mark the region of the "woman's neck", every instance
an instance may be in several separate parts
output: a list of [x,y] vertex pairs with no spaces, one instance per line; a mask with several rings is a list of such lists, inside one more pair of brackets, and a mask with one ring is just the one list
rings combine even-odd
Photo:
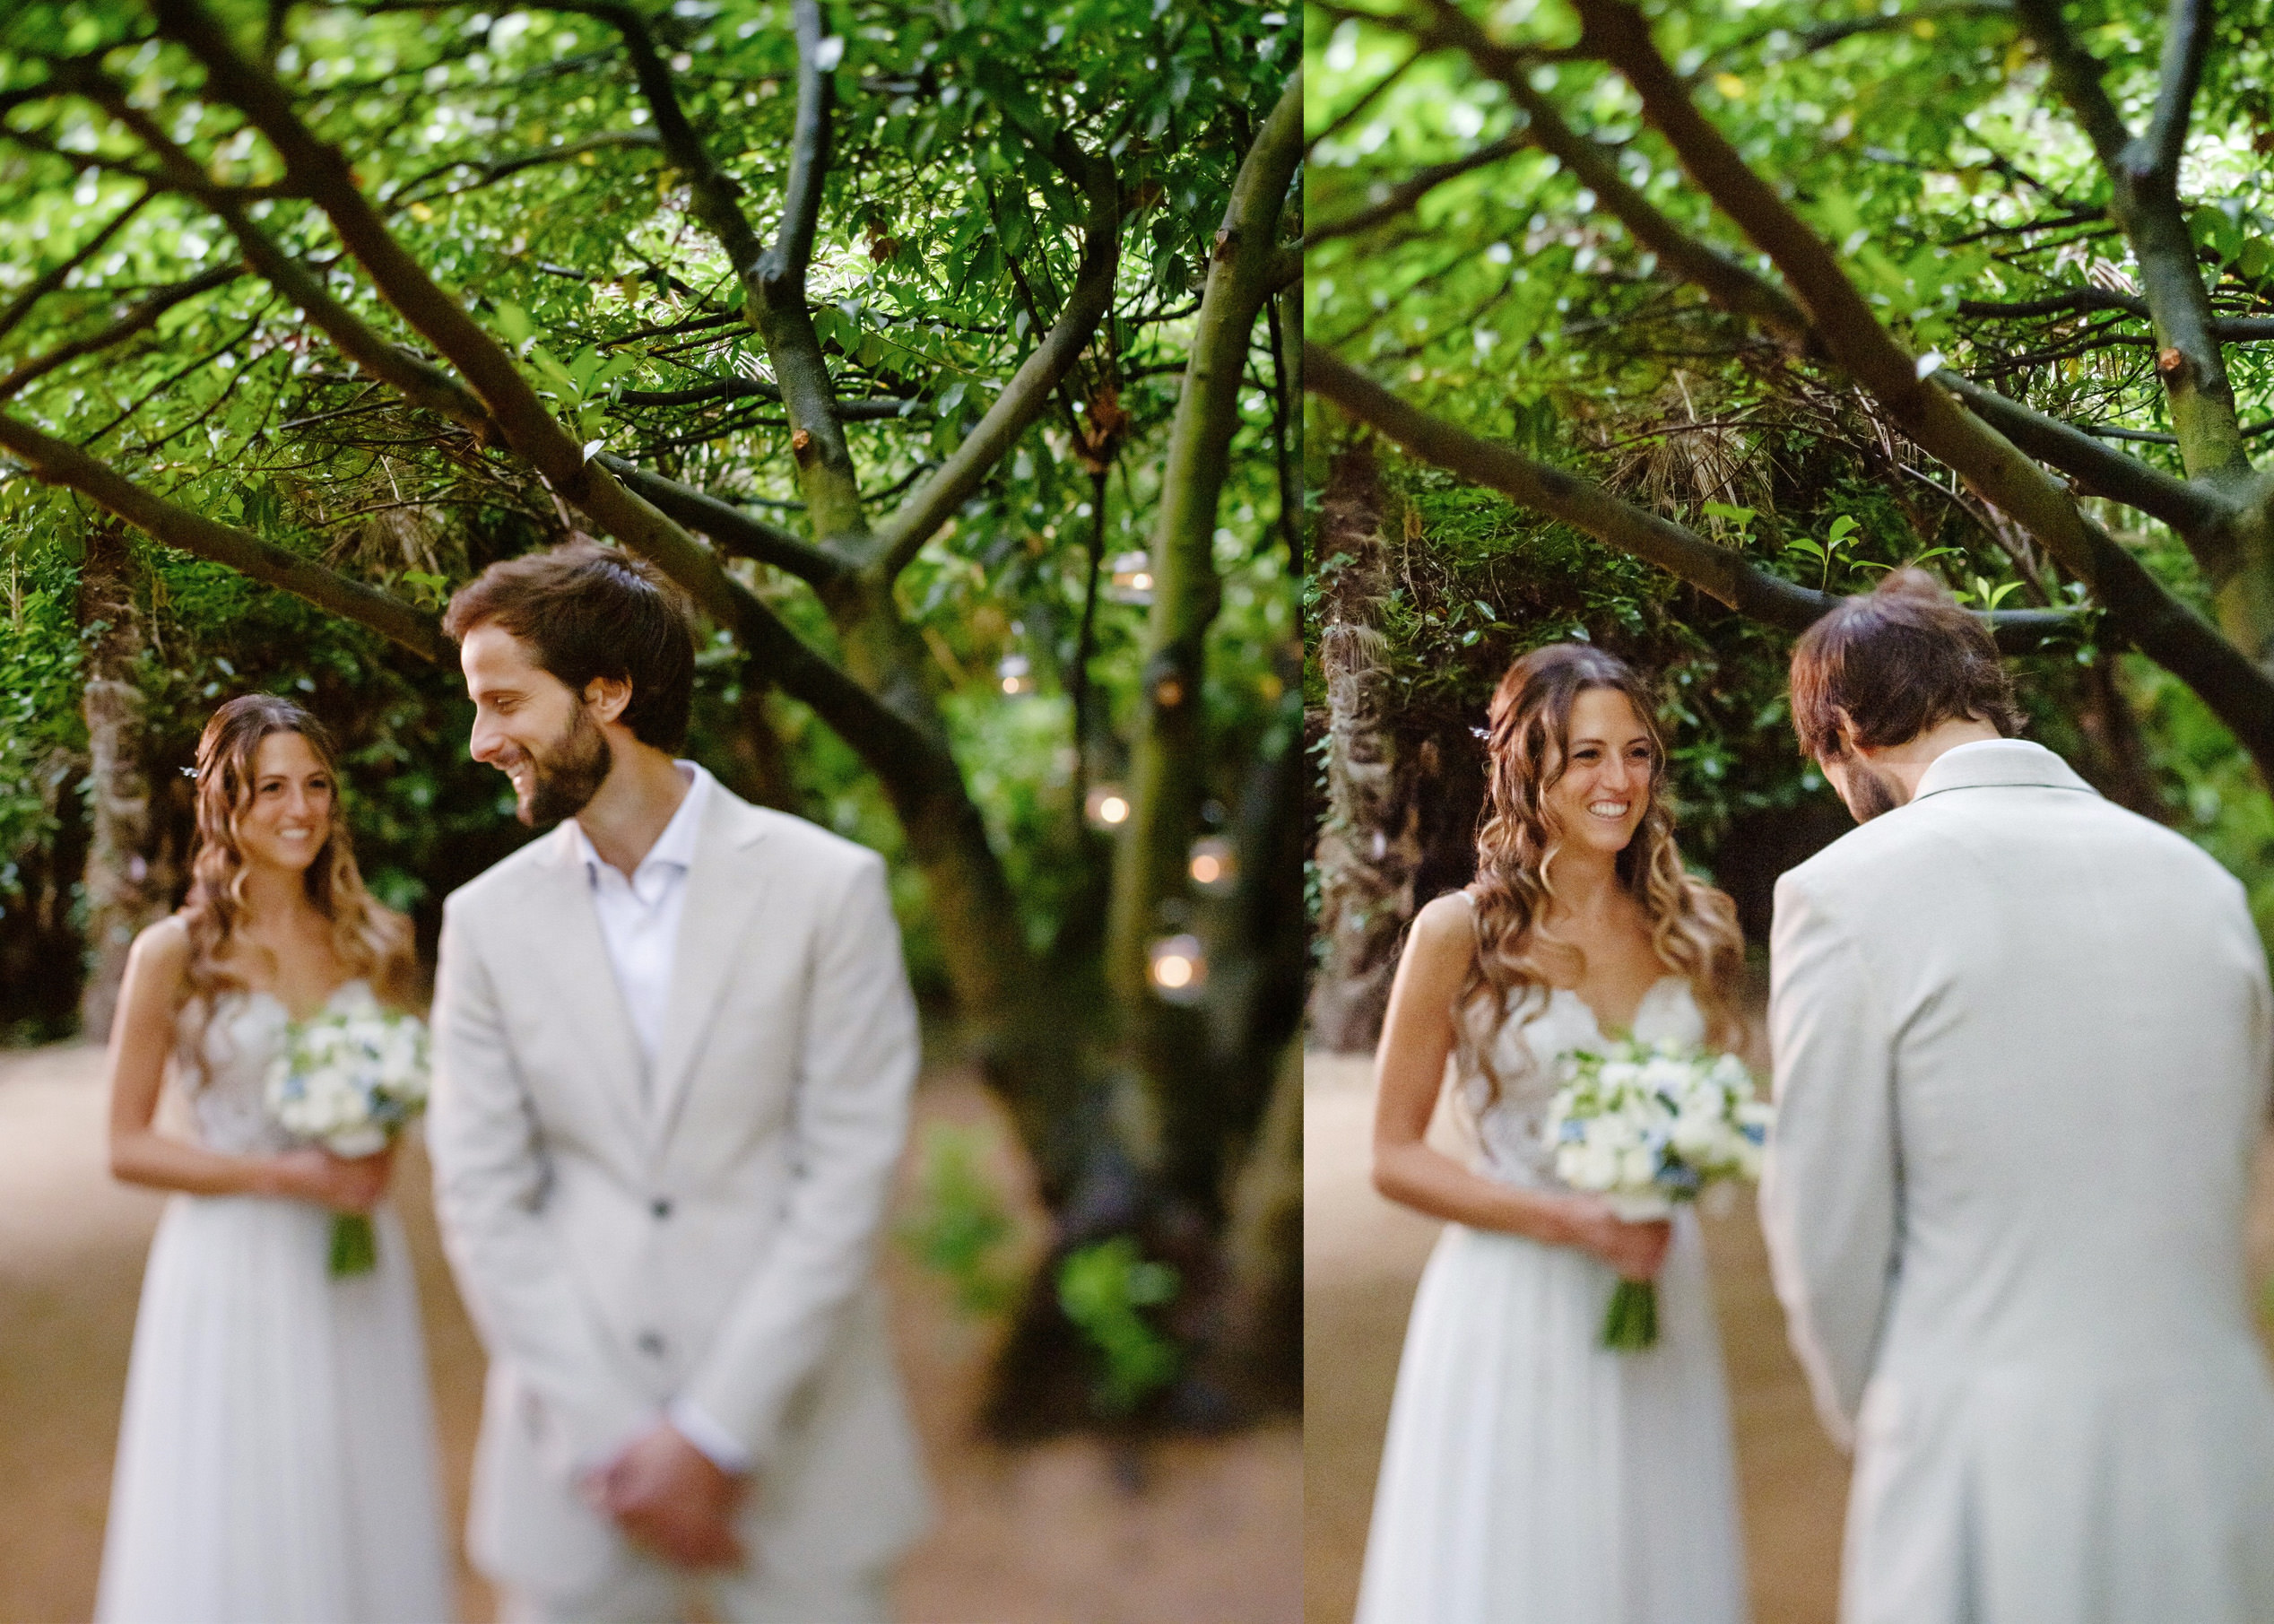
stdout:
[[301,871],[259,864],[247,864],[241,891],[245,911],[239,928],[273,929],[288,928],[295,916],[311,907],[307,896],[305,875]]
[[1558,850],[1552,861],[1549,874],[1555,914],[1584,923],[1601,921],[1622,908],[1627,899],[1617,871],[1617,855],[1587,848]]

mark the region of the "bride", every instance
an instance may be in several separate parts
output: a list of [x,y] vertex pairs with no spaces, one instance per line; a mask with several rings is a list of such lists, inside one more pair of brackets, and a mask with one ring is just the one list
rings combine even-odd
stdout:
[[[196,756],[198,837],[188,903],[135,942],[110,1046],[111,1168],[118,1178],[178,1192],[165,1211],[147,1264],[132,1356],[96,1611],[106,1624],[431,1624],[451,1615],[421,1338],[404,1231],[383,1206],[389,1158],[351,1161],[295,1144],[265,1117],[263,1079],[291,1020],[375,999],[403,1007],[413,971],[408,925],[365,893],[352,854],[327,743],[314,719],[288,700],[253,694],[223,704],[204,730]],[[327,1240],[333,1214],[375,1210],[376,1272],[332,1279]],[[169,1063],[195,1124],[195,1142],[158,1133],[152,1121]]]
[[[1673,843],[1662,749],[1646,686],[1625,663],[1589,646],[1565,643],[1526,655],[1501,680],[1489,711],[1489,795],[1475,883],[1420,910],[1396,974],[1378,1055],[1374,1180],[1384,1195],[1448,1222],[1424,1272],[1411,1313],[1377,1486],[1358,1612],[1359,1624],[1739,1624],[1745,1604],[1726,1395],[1694,1213],[1656,1222],[1622,1222],[1603,1200],[1561,1185],[1540,1133],[1561,1055],[1619,1035],[1733,1048],[1740,1035],[1731,1000],[1742,946],[1729,899],[1685,873]],[[1658,1280],[1660,1342],[1645,1352],[1609,1351],[1599,1343],[1604,1313],[1619,1277]],[[1482,1151],[1476,1172],[1423,1141],[1449,1055]]]

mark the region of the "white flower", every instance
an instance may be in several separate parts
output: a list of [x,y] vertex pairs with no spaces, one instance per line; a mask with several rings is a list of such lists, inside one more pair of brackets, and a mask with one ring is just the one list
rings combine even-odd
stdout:
[[1723,1143],[1723,1135],[1720,1124],[1713,1118],[1686,1112],[1675,1121],[1671,1135],[1671,1143],[1678,1154],[1693,1162],[1715,1158]]
[[1570,1186],[1605,1194],[1630,1215],[1662,1216],[1677,1201],[1693,1199],[1714,1180],[1758,1176],[1771,1107],[1754,1099],[1751,1076],[1735,1056],[1689,1050],[1674,1045],[1621,1042],[1599,1054],[1581,1052],[1565,1057],[1565,1082],[1547,1111],[1543,1136],[1553,1149],[1558,1176]]
[[424,1026],[412,1018],[394,1015],[367,1001],[361,1007],[327,1012],[291,1030],[266,1080],[266,1099],[272,1117],[298,1139],[325,1144],[342,1157],[368,1156],[384,1149],[392,1133],[421,1108],[426,1098],[427,1044]]
[[[1566,1180],[1580,1189],[1599,1192],[1609,1190],[1617,1183],[1620,1166],[1619,1154],[1606,1147],[1593,1143],[1567,1147],[1572,1168]],[[1559,1155],[1559,1173],[1566,1157]]]
[[1636,1146],[1624,1151],[1621,1157],[1619,1183],[1624,1187],[1638,1191],[1651,1186],[1657,1177],[1659,1158],[1656,1153],[1645,1146]]

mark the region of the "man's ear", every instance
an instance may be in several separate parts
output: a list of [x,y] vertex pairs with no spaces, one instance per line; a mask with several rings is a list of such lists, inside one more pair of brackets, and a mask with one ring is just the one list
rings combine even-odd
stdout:
[[1839,755],[1843,759],[1852,759],[1860,755],[1865,748],[1859,741],[1859,732],[1850,714],[1842,707],[1832,707]]
[[628,707],[632,694],[632,684],[627,678],[594,678],[586,684],[583,697],[595,721],[606,725],[619,720]]

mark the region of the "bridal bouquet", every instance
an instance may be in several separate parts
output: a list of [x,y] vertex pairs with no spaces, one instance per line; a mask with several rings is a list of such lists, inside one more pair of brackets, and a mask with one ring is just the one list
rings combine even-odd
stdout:
[[[377,1154],[425,1107],[429,1065],[427,1028],[414,1017],[395,1013],[374,1003],[362,1008],[330,1011],[291,1026],[265,1080],[265,1100],[271,1116],[290,1133],[350,1159]],[[355,1213],[336,1214],[331,1234],[330,1272],[335,1278],[367,1272],[376,1265],[376,1241],[368,1216]]]
[[[1773,1107],[1755,1099],[1751,1075],[1737,1057],[1671,1044],[1621,1041],[1601,1054],[1576,1051],[1568,1056],[1569,1080],[1551,1101],[1543,1134],[1554,1151],[1558,1175],[1574,1188],[1603,1195],[1621,1220],[1637,1222],[1671,1216],[1676,1203],[1694,1201],[1709,1183],[1728,1178],[1758,1179]],[[1657,1341],[1655,1283],[1621,1280],[1611,1299],[1601,1335],[1605,1346],[1624,1350],[1645,1350]]]

